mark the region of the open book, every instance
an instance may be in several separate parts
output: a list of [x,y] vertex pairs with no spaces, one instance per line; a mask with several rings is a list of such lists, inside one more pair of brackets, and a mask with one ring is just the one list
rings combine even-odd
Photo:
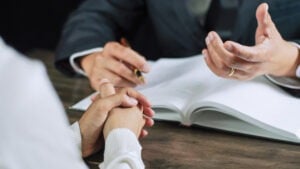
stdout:
[[[148,84],[137,89],[145,95],[151,102],[156,113],[155,119],[174,121],[178,121],[185,125],[196,125],[251,135],[281,140],[300,143],[300,100],[291,96],[269,81],[264,77],[259,77],[250,81],[239,81],[220,78],[213,74],[206,65],[202,56],[196,56],[192,57],[179,59],[161,59],[153,63],[151,71],[146,77]],[[89,96],[71,107],[74,109],[86,110],[91,102]]]

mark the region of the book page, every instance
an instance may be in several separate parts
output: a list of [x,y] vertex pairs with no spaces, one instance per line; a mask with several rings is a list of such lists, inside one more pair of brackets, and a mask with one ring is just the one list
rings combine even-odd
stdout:
[[[191,97],[195,94],[195,92],[203,89],[205,85],[209,85],[209,83],[198,83],[200,79],[201,73],[201,69],[196,68],[200,66],[196,63],[201,63],[201,57],[197,56],[198,57],[192,57],[181,59],[160,59],[153,65],[149,74],[145,74],[147,81],[147,85],[136,88],[147,97],[155,108],[169,108],[177,112],[184,113],[184,110]],[[180,115],[184,117],[184,114]]]
[[250,81],[242,81],[226,79],[218,77],[207,67],[203,57],[198,56],[182,59],[162,59],[152,66],[152,71],[147,77],[149,84],[139,90],[148,97],[154,106],[163,107],[165,104],[175,108],[182,112],[183,119],[183,123],[188,125],[191,124],[191,112],[199,107],[208,108],[206,107],[214,108],[236,118],[269,131],[275,133],[288,137],[298,135],[300,130],[300,100],[291,96],[269,81],[263,76]]

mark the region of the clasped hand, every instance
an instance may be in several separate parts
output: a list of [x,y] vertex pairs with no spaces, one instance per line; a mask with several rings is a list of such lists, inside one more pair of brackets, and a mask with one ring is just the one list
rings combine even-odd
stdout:
[[112,83],[105,79],[103,79],[100,83],[99,89],[100,93],[93,99],[93,103],[91,105],[83,115],[79,122],[80,129],[82,138],[82,156],[86,157],[104,147],[104,140],[108,136],[110,131],[117,128],[126,128],[132,131],[138,137],[143,137],[147,135],[147,131],[143,128],[146,126],[151,126],[155,123],[152,118],[155,112],[151,108],[150,103],[143,95],[131,88],[123,88],[116,91]]

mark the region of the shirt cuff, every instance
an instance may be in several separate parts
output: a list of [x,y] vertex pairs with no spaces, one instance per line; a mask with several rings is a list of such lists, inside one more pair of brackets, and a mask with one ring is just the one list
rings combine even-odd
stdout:
[[72,133],[71,137],[72,136],[77,148],[80,150],[81,153],[81,140],[82,142],[81,137],[81,135],[79,123],[77,121],[70,126]]
[[101,47],[97,47],[99,48],[95,48],[79,52],[72,54],[69,60],[70,64],[75,72],[84,76],[88,76],[86,74],[75,61],[76,58],[82,57],[92,53],[99,52],[100,52],[104,49]]
[[[300,64],[298,66],[296,70],[296,76],[297,78],[300,78]],[[295,44],[298,47],[298,57],[300,57],[300,45],[295,43]],[[298,58],[298,59],[300,59]]]
[[118,168],[118,166],[127,166],[130,168],[143,168],[145,167],[143,162],[141,158],[141,152],[142,148],[139,143],[136,136],[135,135],[131,130],[124,128],[118,128],[120,129],[115,129],[110,132],[106,140],[105,144],[104,161],[98,166],[101,168]]

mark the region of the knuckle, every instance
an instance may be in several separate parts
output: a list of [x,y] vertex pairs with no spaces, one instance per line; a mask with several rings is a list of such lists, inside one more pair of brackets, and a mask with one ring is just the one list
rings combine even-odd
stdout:
[[125,87],[124,88],[123,87],[121,91],[123,94],[127,94],[130,89],[130,87]]
[[225,77],[225,73],[222,72],[224,71],[216,71],[214,72],[217,76],[221,77]]
[[121,47],[123,48],[119,48],[119,52],[120,52],[123,58],[126,58],[130,57],[130,49],[126,47]]
[[126,73],[127,71],[125,67],[123,66],[119,66],[121,65],[115,67],[115,69],[116,73],[121,74],[119,75]]
[[121,83],[122,82],[122,78],[119,76],[115,76],[113,79],[113,83],[116,85]]
[[[96,62],[101,63],[103,58],[105,55],[101,54],[103,53],[98,53],[95,58],[95,60]],[[99,61],[100,61],[101,62],[99,62]]]
[[136,63],[138,64],[136,65],[138,68],[142,68],[144,65],[146,61],[144,60],[142,60]]
[[237,63],[236,60],[232,58],[229,58],[225,60],[225,64],[229,67],[236,67]]
[[229,69],[226,65],[222,64],[221,66],[220,64],[220,71],[223,72],[228,72]]
[[248,67],[248,71],[251,72],[255,73],[260,71],[262,69],[258,66],[250,65]]
[[104,47],[104,49],[108,49],[108,50],[116,48],[117,44],[116,42],[107,42]]

